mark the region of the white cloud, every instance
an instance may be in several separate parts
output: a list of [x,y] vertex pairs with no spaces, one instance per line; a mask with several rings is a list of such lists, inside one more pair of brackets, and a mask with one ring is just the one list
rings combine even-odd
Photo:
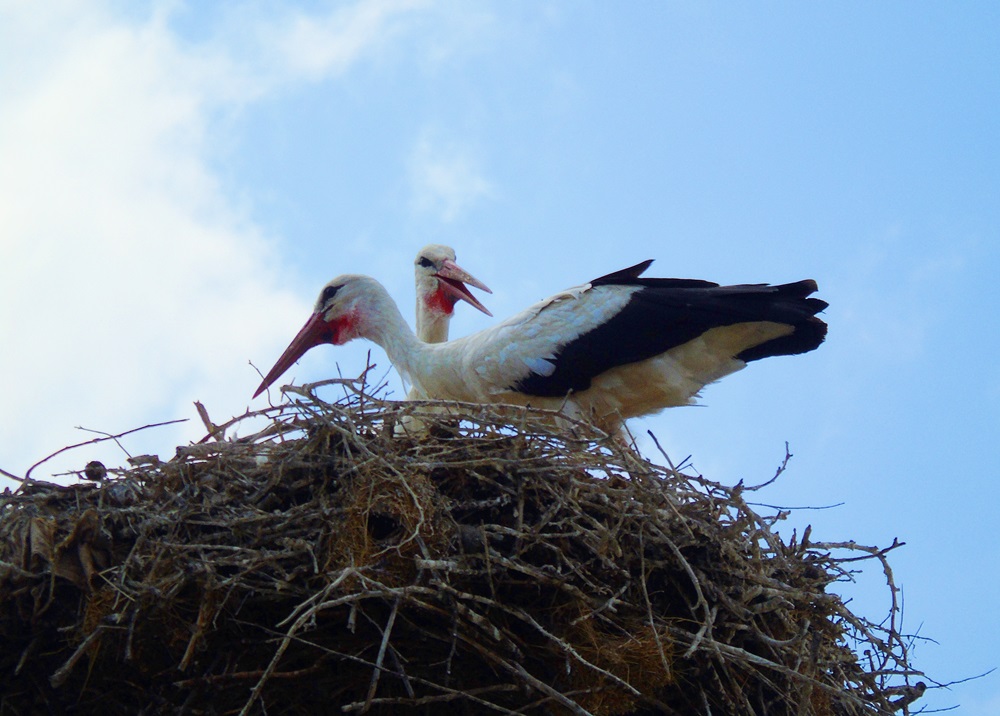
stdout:
[[[213,141],[213,120],[288,81],[342,71],[369,46],[379,42],[383,25],[412,2],[362,2],[313,21],[300,13],[275,22],[275,52],[289,56],[280,73],[257,80],[255,67],[232,59],[240,53],[221,45],[184,43],[170,30],[168,11],[155,10],[150,17],[122,19],[101,3],[25,3],[0,9],[0,97],[0,317],[0,375],[5,379],[0,417],[0,467],[18,473],[44,454],[92,436],[72,430],[78,424],[112,433],[163,419],[192,416],[191,400],[203,399],[217,422],[244,408],[257,382],[246,360],[271,361],[307,310],[306,302],[277,285],[288,285],[271,241],[228,201],[207,160]],[[152,440],[163,449],[200,433],[193,424]],[[79,466],[84,457],[71,456],[54,467]]]
[[435,213],[445,222],[452,221],[478,201],[492,196],[494,191],[491,183],[483,176],[469,152],[453,145],[442,146],[424,136],[418,142],[411,156],[410,171],[414,207],[421,212]]
[[296,12],[278,27],[274,43],[269,43],[282,59],[282,64],[293,74],[317,80],[328,74],[339,74],[346,70],[367,48],[384,44],[399,28],[395,25],[400,15],[427,6],[426,0],[372,0],[367,2],[333,8],[327,15],[315,17]]

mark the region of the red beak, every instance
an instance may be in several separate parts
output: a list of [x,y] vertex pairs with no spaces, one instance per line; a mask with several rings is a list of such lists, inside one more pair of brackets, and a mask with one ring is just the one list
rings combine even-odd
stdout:
[[313,347],[325,342],[333,342],[336,337],[336,328],[325,321],[322,313],[316,312],[311,316],[286,349],[263,380],[253,397],[257,397],[273,383],[294,363]]
[[465,301],[492,318],[492,313],[478,300],[474,297],[465,285],[466,283],[491,294],[492,292],[488,287],[463,269],[454,262],[446,259],[442,264],[442,268],[434,274],[439,280],[440,286],[444,291],[456,299]]

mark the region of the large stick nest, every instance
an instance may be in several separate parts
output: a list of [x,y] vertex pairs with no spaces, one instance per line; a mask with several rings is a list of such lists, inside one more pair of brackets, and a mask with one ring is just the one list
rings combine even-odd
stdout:
[[[180,448],[173,459],[115,471],[101,482],[63,486],[31,480],[0,499],[0,713],[385,714],[885,714],[905,712],[924,684],[908,685],[914,673],[896,625],[895,590],[884,549],[810,541],[808,532],[785,541],[773,530],[782,513],[761,517],[745,501],[747,492],[652,464],[584,426],[556,432],[542,413],[519,409],[501,416],[487,407],[449,404],[449,415],[423,416],[431,434],[419,439],[394,436],[394,426],[427,404],[381,402],[357,390],[334,404],[300,389],[290,402],[242,417],[226,428],[255,431],[249,438],[216,439]],[[891,617],[877,625],[852,613],[828,585],[849,578],[859,559],[881,560],[893,597]]]

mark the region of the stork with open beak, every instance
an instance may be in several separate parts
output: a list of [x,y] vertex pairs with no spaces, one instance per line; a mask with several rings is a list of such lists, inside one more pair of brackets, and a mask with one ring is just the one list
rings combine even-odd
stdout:
[[[450,324],[456,303],[460,301],[468,302],[487,315],[493,316],[470,292],[465,284],[492,293],[489,288],[455,263],[457,255],[451,247],[438,244],[430,244],[419,251],[414,263],[416,295],[416,334],[419,339],[427,343],[442,343],[448,341]],[[395,434],[416,436],[427,434],[426,422],[413,415],[403,415],[395,427]],[[416,385],[411,385],[406,400],[423,400],[428,399]],[[429,409],[433,413],[439,411]]]
[[448,340],[449,326],[457,301],[465,301],[492,318],[491,312],[467,289],[466,284],[492,294],[489,288],[455,263],[456,257],[455,251],[450,247],[438,244],[431,244],[421,249],[414,261],[416,293],[416,332],[419,339],[428,343],[440,343]]
[[384,286],[366,275],[342,275],[323,287],[312,315],[264,379],[254,396],[259,395],[308,350],[321,343],[343,344],[360,337],[381,345],[398,371],[426,397],[477,403],[529,405],[563,411],[589,421],[610,434],[617,434],[626,419],[692,403],[704,386],[744,367],[748,362],[772,356],[801,354],[816,349],[826,337],[827,325],[815,315],[828,306],[823,300],[808,297],[818,289],[815,281],[807,280],[776,286],[761,284],[726,286],[699,280],[639,277],[651,260],[564,291],[493,327],[447,343],[426,344],[413,335]]

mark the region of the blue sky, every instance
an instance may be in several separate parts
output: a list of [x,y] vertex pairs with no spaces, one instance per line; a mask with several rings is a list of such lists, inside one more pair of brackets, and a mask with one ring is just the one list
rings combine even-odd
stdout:
[[[49,2],[1,1],[0,10],[0,373],[8,379],[0,426],[0,468],[19,474],[54,449],[93,437],[75,426],[110,432],[185,416],[192,422],[133,436],[124,447],[169,457],[174,446],[199,436],[192,401],[202,400],[217,423],[244,410],[260,378],[248,362],[265,371],[299,328],[323,282],[343,272],[369,273],[385,283],[407,316],[413,314],[412,259],[429,241],[454,245],[460,263],[495,290],[488,304],[498,319],[562,288],[650,257],[657,260],[649,274],[741,283],[817,279],[831,329],[827,343],[810,355],[759,362],[703,392],[704,407],[673,410],[631,425],[638,435],[652,429],[676,461],[688,455],[702,473],[725,484],[771,477],[789,441],[794,456],[788,473],[759,499],[780,505],[842,506],[794,513],[786,528],[814,524],[814,539],[888,545],[895,536],[908,544],[893,554],[908,629],[935,641],[917,644],[914,662],[940,682],[966,678],[1000,665],[993,643],[1000,634],[1000,552],[992,530],[998,500],[996,446],[1000,432],[1000,338],[991,312],[1000,247],[1000,5],[915,3],[487,2],[376,0],[342,3]],[[981,715],[1000,713],[1000,677],[995,675],[927,695],[925,705]],[[361,372],[368,345],[316,348],[285,377],[303,380]],[[889,605],[880,573],[871,568],[849,592],[858,608],[875,618]],[[78,468],[93,456],[120,465],[124,454],[108,444],[47,463],[47,474]],[[463,311],[452,327],[457,336],[492,324],[481,313]]]

